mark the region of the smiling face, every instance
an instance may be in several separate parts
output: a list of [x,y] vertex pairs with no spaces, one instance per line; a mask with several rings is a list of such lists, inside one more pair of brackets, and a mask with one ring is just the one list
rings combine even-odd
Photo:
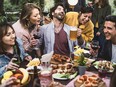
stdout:
[[8,27],[8,29],[7,33],[3,36],[2,41],[4,46],[13,46],[15,43],[15,38],[16,36],[14,30],[10,27]]
[[108,40],[113,40],[111,41],[115,40],[116,36],[116,30],[115,23],[110,21],[106,21],[104,25],[104,30],[103,30],[107,41]]
[[52,13],[53,17],[61,21],[63,21],[65,14],[64,8],[62,6],[58,6],[54,12]]
[[79,18],[79,23],[83,25],[87,23],[90,19],[92,15],[92,13],[82,13]]
[[32,11],[31,15],[30,15],[29,19],[32,24],[38,24],[36,25],[40,24],[40,13],[38,9],[36,8],[35,7]]

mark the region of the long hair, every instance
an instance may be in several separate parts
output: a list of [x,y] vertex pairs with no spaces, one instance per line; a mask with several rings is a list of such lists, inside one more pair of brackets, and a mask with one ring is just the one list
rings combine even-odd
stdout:
[[6,23],[5,23],[1,25],[0,26],[0,53],[4,52],[5,50],[4,45],[3,47],[4,44],[2,40],[3,38],[7,33],[9,29],[9,27],[15,32],[13,28],[10,24]]
[[41,14],[41,9],[36,5],[32,3],[26,3],[23,7],[21,12],[20,19],[20,23],[21,23],[23,27],[28,28],[29,26],[29,20],[28,20],[31,14],[32,14],[32,10],[35,8],[37,8],[40,12],[40,16]]

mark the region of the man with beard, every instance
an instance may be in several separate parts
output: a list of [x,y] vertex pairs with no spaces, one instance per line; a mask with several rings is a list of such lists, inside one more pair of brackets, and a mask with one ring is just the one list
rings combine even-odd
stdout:
[[[104,25],[104,29],[103,29],[105,36],[106,40],[103,48],[102,49],[102,50],[98,58],[102,58],[106,60],[111,61],[116,63],[116,16],[112,16],[110,15],[106,17]],[[94,55],[98,53],[94,51],[96,50],[91,49],[90,52],[93,56]]]
[[65,23],[71,26],[76,26],[82,30],[82,34],[81,35],[83,39],[87,42],[93,41],[92,40],[94,36],[94,29],[93,31],[94,27],[94,26],[91,20],[90,19],[92,15],[93,9],[92,7],[87,6],[80,9],[82,10],[78,13],[79,12],[67,12],[64,20]]
[[40,32],[41,36],[40,41],[43,46],[40,47],[44,47],[43,49],[45,50],[42,52],[47,53],[48,53],[52,51],[54,51],[54,54],[58,54],[70,56],[70,52],[73,52],[74,50],[74,46],[78,45],[82,46],[84,45],[84,41],[80,36],[81,32],[79,28],[77,34],[77,40],[75,41],[71,41],[69,37],[70,31],[70,29],[71,27],[63,23],[64,18],[65,14],[65,10],[63,4],[59,3],[58,3],[51,9],[50,14],[51,19],[52,17],[52,22],[46,25],[43,25],[40,30]]

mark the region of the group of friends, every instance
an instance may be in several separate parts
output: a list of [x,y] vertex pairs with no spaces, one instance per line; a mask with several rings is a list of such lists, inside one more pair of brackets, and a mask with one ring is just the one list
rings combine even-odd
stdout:
[[[21,62],[25,61],[29,61],[33,59],[35,57],[39,57],[44,54],[49,53],[54,50],[54,54],[58,54],[70,56],[70,52],[73,52],[76,45],[81,46],[79,47],[84,48],[86,44],[87,43],[92,41],[94,37],[94,29],[95,25],[92,20],[93,16],[91,15],[96,15],[95,10],[93,7],[89,6],[82,7],[79,12],[65,12],[65,8],[63,4],[61,3],[57,3],[50,11],[50,17],[52,21],[50,23],[40,26],[41,21],[43,16],[42,13],[41,8],[32,3],[26,3],[23,7],[18,21],[11,25],[6,22],[2,23],[0,23],[0,77],[2,77],[4,73],[8,70],[14,69],[18,69],[19,65],[12,61],[17,60]],[[106,60],[111,61],[116,63],[116,16],[114,15],[109,15],[104,18],[104,22],[102,26],[103,29],[102,29],[105,36],[105,40],[102,48],[98,56],[98,57],[103,59]],[[77,39],[74,41],[70,40],[70,30],[72,26],[76,26],[78,28],[77,31]],[[7,87],[7,85],[11,85],[13,83],[12,79],[16,79],[13,77],[6,81],[7,84],[2,84],[0,87]],[[94,51],[91,47],[90,50],[91,55],[95,55],[98,53],[99,49]],[[113,81],[115,78],[111,80],[113,84]],[[96,23],[99,21],[98,19]],[[114,87],[113,85],[110,87]]]

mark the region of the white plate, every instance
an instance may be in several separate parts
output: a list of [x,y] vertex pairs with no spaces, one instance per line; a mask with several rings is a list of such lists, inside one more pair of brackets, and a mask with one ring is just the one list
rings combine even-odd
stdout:
[[[34,66],[31,66],[25,69],[28,71],[29,70],[34,70]],[[37,66],[37,70],[38,69],[42,70],[42,67],[41,66]],[[33,72],[29,72],[29,74],[33,74]]]
[[[96,61],[94,64],[94,66],[97,70],[98,69],[98,65],[100,61]],[[115,70],[114,69],[112,70],[108,70],[107,72],[111,73]],[[113,66],[113,65],[112,64],[112,66]]]
[[51,76],[55,79],[62,80],[72,79],[76,77],[75,76],[77,75],[77,73],[76,71],[75,73],[69,76],[69,78],[62,78],[62,76],[66,75],[64,74],[56,73]]

